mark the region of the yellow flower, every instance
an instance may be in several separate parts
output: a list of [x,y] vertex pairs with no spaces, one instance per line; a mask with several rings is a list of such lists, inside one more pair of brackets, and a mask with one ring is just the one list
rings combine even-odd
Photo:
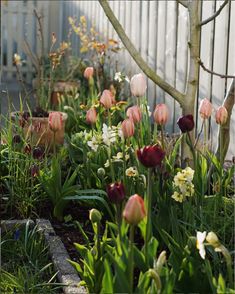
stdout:
[[174,182],[175,186],[179,186],[183,183],[185,182],[185,176],[182,174],[184,173],[178,172],[176,176],[174,178]]
[[187,167],[181,172],[185,175],[184,176],[188,182],[192,182],[194,175],[194,173],[195,171],[189,167]]
[[135,167],[131,167],[127,169],[126,170],[125,172],[126,176],[130,177],[134,177],[138,176],[138,171]]
[[171,197],[176,201],[182,203],[183,202],[184,198],[183,194],[181,194],[176,191],[175,191],[173,195]]
[[21,58],[21,56],[19,54],[15,53],[14,56],[14,61],[15,65],[20,66],[22,65]]
[[217,236],[214,232],[209,232],[206,238],[206,241],[215,248],[219,248],[220,246],[221,245]]

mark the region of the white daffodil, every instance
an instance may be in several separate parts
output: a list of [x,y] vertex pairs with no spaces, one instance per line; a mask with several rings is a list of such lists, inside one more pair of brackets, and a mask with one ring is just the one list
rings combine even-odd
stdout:
[[107,168],[111,165],[110,164],[108,159],[104,165],[105,168]]
[[120,72],[116,72],[114,78],[114,80],[120,82],[118,83],[122,82],[123,78],[122,80],[122,73]]
[[98,149],[99,145],[95,137],[93,136],[91,140],[87,142],[87,144],[92,150],[96,152]]
[[202,259],[205,259],[206,252],[205,249],[204,242],[206,238],[206,231],[203,232],[197,231],[197,237],[196,246],[199,251],[199,253]]
[[130,177],[134,177],[138,176],[138,171],[135,167],[131,167],[127,169],[126,170],[125,172],[126,176]]
[[171,197],[176,201],[182,203],[183,202],[184,198],[183,194],[181,194],[176,191],[175,191],[173,195]]
[[104,143],[108,146],[109,146],[113,143],[116,142],[117,138],[116,139],[117,135],[116,127],[112,127],[112,128],[109,127],[105,124],[103,124],[102,133],[102,138]]
[[195,171],[189,167],[187,167],[182,171],[185,177],[188,182],[192,182],[194,175],[194,173]]

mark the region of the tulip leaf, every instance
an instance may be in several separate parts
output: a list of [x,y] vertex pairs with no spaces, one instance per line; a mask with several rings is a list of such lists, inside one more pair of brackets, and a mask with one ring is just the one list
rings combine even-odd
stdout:
[[105,272],[102,281],[102,289],[100,293],[102,294],[109,293],[113,293],[113,277],[110,266],[107,260],[104,261],[104,266]]

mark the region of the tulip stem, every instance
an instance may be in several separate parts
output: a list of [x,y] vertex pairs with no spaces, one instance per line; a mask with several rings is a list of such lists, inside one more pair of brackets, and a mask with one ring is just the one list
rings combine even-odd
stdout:
[[112,182],[114,183],[115,182],[114,171],[111,158],[111,147],[109,147],[108,150],[108,156],[109,164],[111,172]]
[[128,260],[130,272],[129,273],[129,279],[130,277],[129,284],[130,288],[129,289],[129,293],[133,293],[133,274],[134,268],[133,251],[134,239],[135,225],[130,225],[130,229],[129,242],[129,260]]
[[152,232],[151,231],[151,213],[152,199],[151,182],[152,169],[150,168],[148,169],[147,186],[147,196],[146,200],[147,212],[147,221],[146,228],[145,245],[145,257],[147,266],[149,266],[148,249],[148,243],[151,237]]
[[56,141],[55,136],[56,138],[56,133],[57,132],[53,131],[53,151],[55,158],[56,156]]
[[98,259],[99,260],[101,256],[101,251],[100,236],[100,222],[98,222],[97,225],[97,245]]
[[123,153],[123,179],[124,187],[126,187],[126,173],[125,175],[126,169],[126,156],[125,149],[126,143],[124,138],[123,143],[123,151],[122,149]]
[[203,151],[204,155],[205,155],[207,140],[207,122],[205,118],[204,120],[204,138]]
[[162,147],[164,151],[165,149],[164,138],[163,125],[161,125],[161,135]]

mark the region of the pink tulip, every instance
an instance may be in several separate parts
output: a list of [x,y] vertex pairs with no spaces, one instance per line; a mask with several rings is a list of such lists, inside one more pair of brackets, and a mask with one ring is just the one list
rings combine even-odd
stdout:
[[93,107],[89,109],[86,114],[86,122],[89,124],[95,124],[97,119],[97,113],[95,108]]
[[121,127],[123,134],[124,138],[132,137],[134,134],[135,129],[134,126],[134,121],[133,123],[132,119],[126,119],[122,122]]
[[84,72],[84,77],[87,79],[89,79],[93,76],[94,72],[94,68],[92,67],[87,67]]
[[137,194],[131,196],[127,202],[124,209],[123,214],[123,216],[127,223],[131,224],[132,225],[137,225],[146,215],[146,213],[143,199]]
[[49,128],[54,132],[56,132],[62,129],[63,126],[62,117],[63,119],[62,114],[61,112],[51,112],[50,111],[48,120],[49,124]]
[[165,125],[169,119],[169,112],[167,107],[166,104],[158,104],[157,106],[156,104],[155,110],[153,114],[154,120],[157,124],[161,125]]
[[212,112],[212,105],[210,101],[206,98],[204,98],[200,103],[199,108],[199,112],[202,119],[207,119],[211,116]]
[[127,109],[127,113],[126,113],[128,118],[132,119],[134,123],[136,123],[140,122],[140,121],[142,117],[141,111],[139,106],[133,106]]
[[114,103],[115,103],[115,99],[111,92],[112,91],[107,90],[104,90],[102,94],[100,99],[100,103],[107,109],[111,108]]
[[228,113],[226,108],[224,106],[220,106],[217,110],[215,115],[216,121],[216,123],[222,125],[226,123],[228,117]]
[[141,97],[144,96],[147,88],[147,85],[146,80],[144,75],[140,73],[133,76],[130,82],[130,86],[132,95],[137,97]]

